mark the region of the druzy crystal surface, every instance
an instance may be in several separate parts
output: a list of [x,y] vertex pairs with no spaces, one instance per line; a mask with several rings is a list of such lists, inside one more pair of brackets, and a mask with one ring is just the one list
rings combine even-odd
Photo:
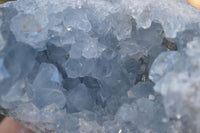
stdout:
[[38,133],[148,133],[199,133],[200,131],[200,52],[200,11],[192,7],[184,0],[148,0],[144,1],[140,0],[19,0],[3,4],[0,8],[0,112],[15,119]]

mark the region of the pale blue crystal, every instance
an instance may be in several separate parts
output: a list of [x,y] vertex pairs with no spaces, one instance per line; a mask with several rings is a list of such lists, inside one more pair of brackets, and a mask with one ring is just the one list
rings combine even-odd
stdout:
[[0,81],[2,81],[4,79],[9,77],[9,74],[4,66],[3,61],[4,60],[0,58]]
[[0,10],[0,111],[6,115],[10,116],[36,132],[77,133],[182,133],[199,133],[200,129],[198,124],[200,119],[199,103],[200,95],[199,91],[200,55],[199,39],[200,33],[200,12],[189,4],[184,0],[168,1],[170,0],[150,0],[146,1],[134,0],[27,0],[18,0],[2,4]]

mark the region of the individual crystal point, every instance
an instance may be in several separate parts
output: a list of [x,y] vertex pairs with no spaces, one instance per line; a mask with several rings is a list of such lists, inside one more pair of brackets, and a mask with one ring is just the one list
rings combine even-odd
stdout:
[[1,34],[0,35],[0,51],[4,48],[6,43]]
[[87,76],[90,75],[90,74],[93,70],[95,64],[95,60],[91,59],[87,59],[83,57],[82,57],[78,59],[70,59],[64,64],[63,65],[64,68],[70,78],[74,78]]
[[3,60],[4,59],[0,59],[0,80],[1,82],[4,78],[5,79],[9,77],[9,74],[4,65]]
[[[24,44],[19,44],[16,46],[12,47],[6,55],[4,61],[4,65],[6,68],[9,74],[13,76],[11,77],[15,79],[19,78],[26,77],[31,70],[33,69],[35,62],[36,52],[33,48],[28,45]],[[16,65],[13,65],[14,64]]]
[[18,41],[30,44],[32,46],[35,48],[41,48],[42,46],[36,44],[40,44],[39,42],[43,41],[47,37],[46,33],[47,34],[45,30],[44,32],[44,28],[43,30],[41,26],[37,21],[36,18],[32,15],[25,14],[21,14],[19,15],[14,17],[11,21],[11,27],[10,25],[11,30],[16,36],[17,41]]
[[67,97],[67,105],[69,110],[74,111],[80,111],[86,109],[90,109],[88,110],[92,109],[95,104],[95,102],[92,98],[87,87],[83,84],[78,85],[77,87],[70,91]]
[[162,77],[167,73],[172,70],[175,65],[176,61],[178,61],[181,57],[180,53],[178,52],[173,52],[169,51],[171,52],[164,52],[159,55],[156,59],[152,65],[152,67],[150,71],[150,79],[155,82],[159,81],[161,78]]
[[70,9],[67,9],[63,12],[64,20],[63,22],[66,28],[74,28],[85,31],[86,32],[90,31],[91,29],[91,25],[88,19],[87,15],[84,11],[80,9],[81,10],[76,10],[72,9],[68,8]]
[[54,65],[50,64],[46,64],[44,63],[40,65],[40,67],[39,72],[35,79],[33,83],[33,93],[34,91],[33,97],[33,101],[37,106],[41,108],[45,106],[50,104],[57,103],[58,107],[62,108],[65,104],[66,100],[65,96],[62,91],[62,87],[60,86],[61,80],[62,79],[57,69]]
[[[140,131],[142,132],[148,129],[148,125],[149,126],[153,127],[152,130],[152,131],[156,132],[155,131],[159,132],[163,130],[164,128],[168,128],[168,123],[160,123],[160,126],[158,127],[157,128],[156,123],[160,121],[162,118],[166,117],[166,114],[162,113],[161,108],[163,108],[159,105],[147,99],[143,98],[136,100],[136,103],[132,103],[131,105],[126,104],[122,105],[118,112],[117,113],[115,119],[121,122],[122,123],[128,123],[130,122],[137,125]],[[141,120],[143,119],[147,120],[145,121]],[[146,127],[147,129],[145,129]]]

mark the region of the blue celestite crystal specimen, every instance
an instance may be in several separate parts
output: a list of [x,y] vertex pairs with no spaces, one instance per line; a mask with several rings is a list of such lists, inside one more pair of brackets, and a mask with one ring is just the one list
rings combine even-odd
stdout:
[[38,133],[54,132],[57,133],[200,133],[200,109],[200,11],[192,7],[184,0],[150,0],[146,1],[136,0],[27,0],[19,0],[2,4],[0,10],[0,112],[15,119],[27,127]]

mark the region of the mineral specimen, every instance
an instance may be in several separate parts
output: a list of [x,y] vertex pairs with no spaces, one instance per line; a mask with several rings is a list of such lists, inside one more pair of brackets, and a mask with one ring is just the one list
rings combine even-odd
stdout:
[[19,0],[2,4],[0,10],[0,112],[15,119],[38,133],[50,132],[61,133],[200,133],[200,128],[198,124],[200,121],[200,57],[200,11],[188,4],[186,0],[178,0],[174,1],[170,0],[149,0],[147,1],[135,0],[26,0]]

